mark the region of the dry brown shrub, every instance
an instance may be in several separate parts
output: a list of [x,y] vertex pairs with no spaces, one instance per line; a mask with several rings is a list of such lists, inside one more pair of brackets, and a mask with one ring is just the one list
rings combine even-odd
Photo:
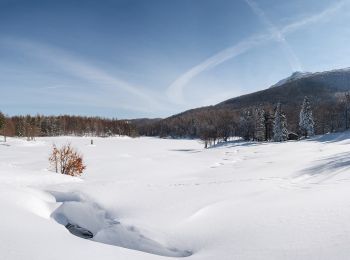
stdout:
[[60,172],[62,174],[73,176],[80,176],[86,168],[86,167],[83,163],[83,159],[82,155],[77,152],[70,144],[66,144],[61,147],[62,148],[58,148],[54,145],[53,144],[53,149],[49,159],[50,164],[52,165],[56,172]]

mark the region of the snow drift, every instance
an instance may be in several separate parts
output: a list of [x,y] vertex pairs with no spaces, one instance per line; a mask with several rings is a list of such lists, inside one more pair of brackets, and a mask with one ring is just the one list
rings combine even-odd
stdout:
[[[195,140],[169,140],[150,138],[96,138],[92,147],[89,138],[68,137],[40,138],[38,142],[30,142],[10,138],[7,146],[0,145],[0,205],[1,209],[0,236],[0,258],[13,260],[26,259],[44,260],[49,259],[137,259],[165,259],[169,257],[206,260],[213,259],[349,259],[350,253],[350,188],[350,133],[331,134],[297,142],[273,143],[255,143],[235,141],[206,150],[202,149],[202,144]],[[47,170],[48,164],[47,159],[52,143],[60,144],[69,141],[83,153],[87,166],[86,174],[79,178],[56,174]],[[92,237],[87,233],[86,239],[76,236],[79,232],[91,232]]]

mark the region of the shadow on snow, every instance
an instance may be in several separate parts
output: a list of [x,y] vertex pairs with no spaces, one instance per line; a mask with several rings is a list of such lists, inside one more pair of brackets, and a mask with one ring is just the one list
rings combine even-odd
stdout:
[[306,175],[308,175],[312,177],[321,176],[327,177],[326,179],[333,177],[338,174],[347,170],[350,169],[350,152],[343,152],[345,153],[340,153],[336,155],[332,156],[319,160],[316,161],[319,162],[315,165],[304,169],[300,172],[299,176]]

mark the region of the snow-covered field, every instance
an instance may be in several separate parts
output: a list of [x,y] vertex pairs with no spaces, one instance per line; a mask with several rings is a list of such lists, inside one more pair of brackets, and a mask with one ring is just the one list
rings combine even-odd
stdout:
[[[90,138],[67,137],[41,138],[34,142],[10,138],[7,143],[0,142],[0,259],[12,260],[87,259],[172,259],[168,257],[208,260],[244,259],[350,259],[350,138],[350,132],[323,136],[299,142],[253,144],[255,143],[235,142],[205,150],[202,144],[194,140],[173,140],[150,138],[94,138],[95,145],[90,145]],[[53,143],[63,144],[69,142],[83,153],[87,166],[86,174],[79,178],[60,175],[48,170],[48,157]],[[76,224],[89,230],[95,235],[90,241],[73,235],[64,227],[67,223]]]

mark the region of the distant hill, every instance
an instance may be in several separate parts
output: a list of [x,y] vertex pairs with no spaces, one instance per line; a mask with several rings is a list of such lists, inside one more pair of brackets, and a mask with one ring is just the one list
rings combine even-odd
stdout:
[[[158,128],[165,129],[172,128],[168,131],[171,132],[173,127],[177,130],[179,125],[186,121],[186,125],[182,128],[188,128],[192,121],[196,121],[204,113],[211,113],[215,114],[215,111],[221,111],[225,110],[237,115],[244,110],[256,107],[261,105],[271,112],[279,101],[287,116],[289,126],[292,131],[297,131],[298,114],[301,105],[305,96],[308,96],[314,109],[316,120],[325,120],[325,110],[329,111],[336,107],[338,110],[328,117],[334,117],[334,113],[337,113],[337,120],[340,121],[342,110],[338,105],[341,104],[340,97],[342,97],[344,92],[350,91],[350,68],[329,71],[312,73],[308,72],[295,72],[290,77],[281,80],[275,84],[263,90],[229,99],[215,105],[188,110],[159,121],[157,120]],[[158,125],[163,123],[163,127]],[[334,126],[339,128],[341,126]]]
[[279,82],[267,89],[238,97],[227,100],[216,105],[218,107],[225,106],[229,106],[234,109],[240,109],[247,106],[252,106],[262,104],[273,104],[280,102],[285,105],[291,105],[300,104],[305,96],[308,96],[314,102],[328,102],[334,100],[338,93],[344,92],[350,90],[350,69],[343,69],[339,70],[313,73],[293,73],[292,76]]
[[278,102],[281,102],[285,106],[292,106],[301,104],[305,96],[309,97],[313,103],[322,102],[332,102],[336,100],[339,93],[350,91],[350,68],[342,69],[322,72],[310,73],[295,72],[289,77],[280,81],[267,89],[240,96],[229,99],[215,105],[211,106],[193,109],[171,116],[171,118],[197,112],[198,110],[209,109],[216,109],[225,107],[236,110],[240,110],[249,107],[260,105],[274,105]]

